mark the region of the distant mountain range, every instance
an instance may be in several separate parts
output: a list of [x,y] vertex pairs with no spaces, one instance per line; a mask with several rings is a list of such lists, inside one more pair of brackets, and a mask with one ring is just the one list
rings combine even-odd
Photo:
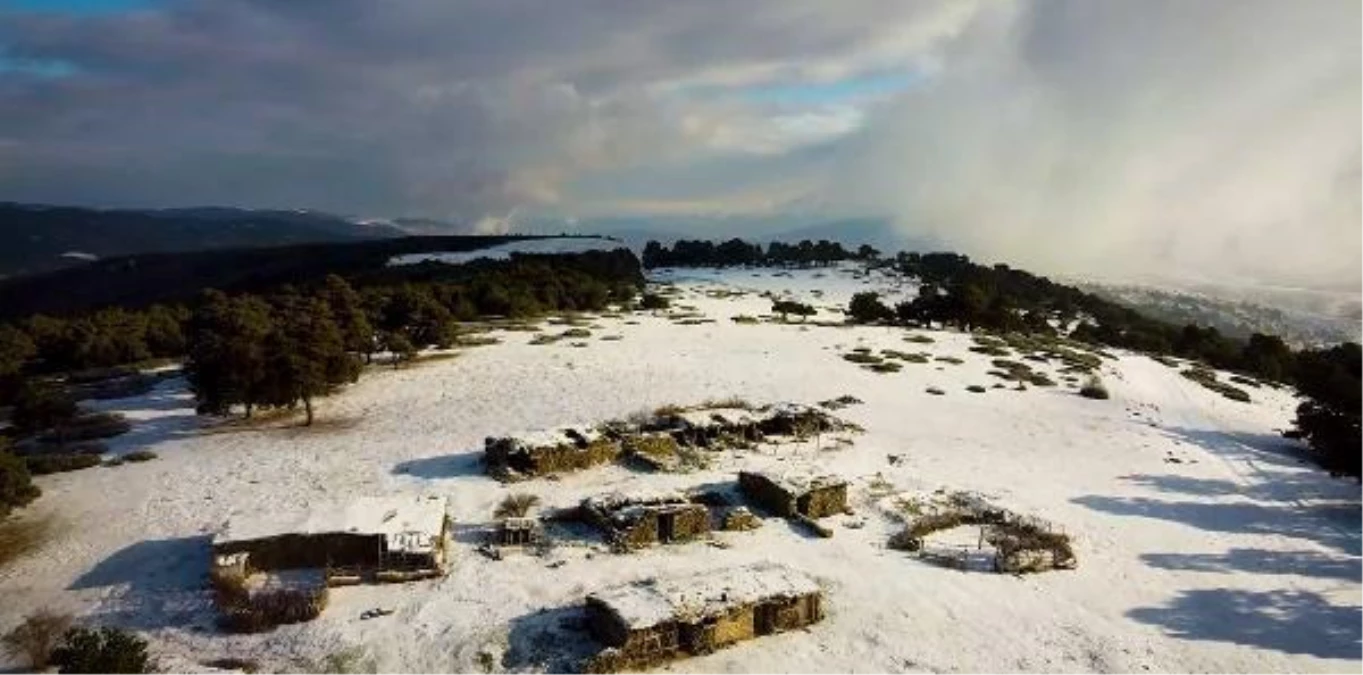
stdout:
[[1313,346],[1360,340],[1360,307],[1358,293],[1335,293],[1302,289],[1274,289],[1270,292],[1252,287],[1232,287],[1201,284],[1195,288],[1157,287],[1143,285],[1078,282],[1080,288],[1132,308],[1147,316],[1176,324],[1194,323],[1216,328],[1226,335],[1244,340],[1253,332],[1278,335],[1294,347]]
[[164,209],[101,209],[0,202],[0,278],[76,267],[89,261],[131,254],[158,253],[379,239],[405,235],[404,231],[391,225],[361,223],[325,213],[306,211],[260,210],[215,207]]

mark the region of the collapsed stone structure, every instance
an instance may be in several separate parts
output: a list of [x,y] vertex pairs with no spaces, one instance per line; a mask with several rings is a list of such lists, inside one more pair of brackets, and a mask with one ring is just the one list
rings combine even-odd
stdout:
[[649,580],[594,593],[586,598],[588,630],[607,647],[586,664],[589,672],[637,671],[682,656],[705,654],[740,641],[799,628],[818,622],[824,617],[822,590],[815,580],[800,572],[778,564],[766,562],[726,569],[711,570],[689,577]]
[[[974,550],[992,549],[992,567],[996,572],[1016,574],[1075,568],[1077,560],[1068,537],[1057,526],[1042,519],[1017,513],[994,504],[976,493],[940,491],[931,495],[898,499],[897,510],[905,520],[905,529],[892,536],[889,543],[890,547],[912,552],[921,559],[936,563],[963,566]],[[931,534],[963,526],[977,526],[981,529],[978,541],[974,546],[934,547],[928,539]]]
[[629,496],[616,493],[584,499],[579,510],[585,520],[603,530],[612,546],[620,550],[630,550],[658,543],[666,544],[690,541],[708,534],[711,529],[711,514],[703,504],[694,503],[681,493],[669,493],[641,496]]
[[512,481],[550,474],[575,471],[614,461],[624,456],[636,459],[656,470],[679,470],[685,452],[693,449],[714,450],[735,447],[749,447],[776,437],[804,438],[830,431],[856,428],[815,407],[787,404],[754,408],[730,403],[660,411],[643,420],[608,422],[594,427],[581,425],[504,437],[490,437],[485,440],[485,463],[488,473],[499,480]]
[[508,481],[549,474],[576,471],[616,460],[621,455],[621,445],[618,439],[608,437],[598,429],[582,426],[576,426],[555,430],[547,430],[500,438],[488,437],[485,442],[485,464],[488,473],[499,480]]
[[539,544],[543,539],[543,527],[538,519],[527,517],[509,517],[498,521],[493,531],[492,542],[501,547],[533,546]]
[[847,506],[847,481],[833,476],[782,475],[766,472],[745,472],[739,472],[739,485],[744,494],[764,508],[784,517],[802,516],[815,519],[846,512]]

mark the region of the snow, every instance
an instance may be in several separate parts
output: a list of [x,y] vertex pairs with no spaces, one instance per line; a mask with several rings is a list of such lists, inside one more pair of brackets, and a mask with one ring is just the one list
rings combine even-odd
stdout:
[[[144,632],[157,653],[181,668],[228,655],[281,671],[351,645],[367,651],[384,671],[479,671],[488,657],[498,670],[543,670],[556,653],[588,638],[568,630],[586,595],[644,579],[674,579],[752,563],[778,562],[819,581],[827,618],[801,632],[761,638],[666,667],[675,672],[1018,671],[1357,671],[1360,664],[1360,487],[1300,460],[1300,447],[1276,433],[1290,424],[1297,401],[1287,390],[1251,389],[1252,404],[1229,401],[1147,357],[1119,352],[1101,366],[1110,401],[1080,398],[1048,365],[1032,363],[1062,386],[968,393],[966,385],[992,385],[990,357],[969,352],[969,334],[915,330],[936,342],[906,347],[902,328],[733,323],[731,316],[769,313],[763,289],[809,300],[821,289],[817,321],[842,321],[837,307],[855,292],[890,287],[907,296],[913,284],[855,277],[849,267],[777,275],[775,270],[664,271],[681,292],[673,304],[691,304],[717,323],[677,326],[662,313],[593,318],[621,341],[590,340],[587,348],[528,344],[532,334],[502,331],[500,344],[465,349],[457,358],[368,371],[358,383],[318,403],[318,423],[310,430],[285,424],[219,425],[195,416],[183,380],[170,379],[145,396],[99,402],[100,408],[125,411],[136,428],[111,442],[111,453],[151,448],[159,459],[37,478],[44,495],[18,517],[55,523],[50,543],[0,570],[0,632],[43,606]],[[321,618],[258,635],[221,635],[204,581],[212,535],[242,513],[291,514],[357,495],[442,496],[454,520],[448,577],[406,584],[334,588]],[[816,439],[707,454],[709,465],[686,473],[644,473],[613,465],[505,486],[482,473],[483,439],[522,430],[624,418],[637,411],[739,396],[753,404],[814,403],[846,394],[865,401],[834,413],[866,429],[843,448]],[[536,494],[546,514],[596,495],[732,486],[739,470],[835,476],[847,481],[851,515],[825,518],[835,537],[815,538],[772,517],[754,531],[712,533],[716,547],[697,541],[616,555],[600,540],[547,523],[557,545],[544,557],[511,553],[498,562],[475,553],[499,501],[515,491]],[[880,507],[889,494],[970,490],[1005,508],[1053,521],[1074,539],[1078,569],[1021,577],[938,568],[884,546],[901,524]],[[905,363],[899,373],[872,373],[840,358],[855,347],[923,351],[965,359],[962,365]],[[394,610],[391,616],[361,621],[360,614],[377,606]],[[752,289],[745,296],[711,297],[718,289]]]
[[554,254],[577,253],[593,251],[608,251],[627,247],[618,241],[603,238],[587,237],[550,237],[516,241],[471,251],[418,253],[395,256],[389,260],[388,266],[411,265],[426,262],[437,262],[454,265],[462,264],[479,259],[503,260],[510,258],[512,254]]
[[264,539],[290,534],[352,533],[384,536],[389,542],[390,549],[415,552],[429,550],[442,533],[446,515],[446,499],[436,496],[395,496],[381,497],[375,496],[311,505],[306,509],[291,513],[283,513],[269,509],[250,509],[232,516],[224,528],[214,536],[214,544]]
[[769,598],[801,596],[819,592],[821,588],[813,578],[787,567],[769,562],[760,562],[726,569],[711,570],[679,578],[650,579],[591,594],[591,598],[610,608],[630,630],[646,629],[678,617],[693,619],[713,617],[727,613],[730,609]]

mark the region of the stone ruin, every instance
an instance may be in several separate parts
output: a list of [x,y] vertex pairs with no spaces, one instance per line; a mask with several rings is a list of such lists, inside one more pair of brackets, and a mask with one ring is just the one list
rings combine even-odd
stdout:
[[[1039,518],[1023,515],[998,506],[975,493],[939,491],[930,495],[897,499],[896,510],[904,518],[905,528],[891,537],[889,547],[911,552],[924,561],[966,569],[970,560],[985,557],[995,572],[1017,574],[1076,568],[1077,560],[1068,537],[1056,525]],[[930,535],[965,526],[980,527],[978,537],[973,544],[936,545],[929,539]]]
[[491,436],[485,440],[485,466],[488,473],[495,478],[507,482],[538,476],[576,471],[616,460],[621,455],[621,446],[618,440],[608,436],[598,429],[582,426],[576,426],[497,438]]
[[711,513],[703,504],[695,503],[679,492],[645,496],[631,496],[616,493],[584,499],[579,509],[584,520],[601,529],[614,549],[626,551],[648,546],[657,543],[661,544],[687,542],[707,535],[711,529]]
[[739,487],[747,498],[774,514],[801,522],[821,536],[826,537],[832,536],[832,531],[816,522],[818,519],[848,511],[847,500],[848,485],[845,480],[832,476],[812,476],[797,474],[780,475],[768,472],[744,472],[739,473]]
[[682,469],[688,454],[694,451],[752,447],[779,437],[802,439],[834,431],[859,429],[815,407],[787,404],[757,407],[724,404],[662,410],[641,420],[613,421],[595,426],[580,425],[503,437],[490,437],[485,440],[485,464],[487,472],[497,479],[508,482],[551,474],[571,472],[629,457],[654,470],[674,471]]
[[740,641],[801,628],[818,622],[824,617],[822,588],[810,577],[786,566],[765,562],[725,569],[711,570],[685,577],[646,580],[590,594],[586,600],[587,624],[592,636],[607,647],[587,662],[587,672],[637,671],[681,657],[710,653]]
[[492,533],[492,543],[501,547],[528,547],[540,544],[543,538],[543,526],[537,518],[527,517],[509,517],[498,521]]

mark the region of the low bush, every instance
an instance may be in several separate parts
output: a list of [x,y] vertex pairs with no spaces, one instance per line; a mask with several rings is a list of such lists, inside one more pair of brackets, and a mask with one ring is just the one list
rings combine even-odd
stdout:
[[152,673],[155,665],[148,655],[146,640],[135,634],[121,629],[105,627],[101,628],[72,628],[65,633],[61,645],[53,651],[51,661],[58,666],[60,673]]
[[280,625],[310,621],[318,617],[328,604],[329,590],[323,586],[319,588],[296,589],[288,588],[242,594],[229,602],[223,602],[224,595],[219,596],[219,623],[225,630],[238,633],[257,633],[271,630]]
[[803,319],[816,314],[817,310],[810,305],[793,301],[781,300],[777,300],[772,303],[771,311],[776,314],[781,314],[782,321],[786,321],[789,314],[793,314]]
[[866,368],[878,373],[890,373],[897,372],[903,368],[898,362],[886,361],[863,366]]
[[881,357],[867,353],[857,352],[854,351],[843,355],[844,360],[854,363],[861,364],[880,364],[883,360]]
[[926,389],[926,393],[934,395],[945,395],[946,392],[942,389],[937,387],[929,387]]
[[639,305],[641,309],[651,310],[668,309],[671,303],[667,297],[654,293],[644,293],[640,301]]
[[737,315],[731,318],[734,323],[743,324],[755,324],[759,323],[759,319],[749,315]]
[[939,356],[935,358],[936,361],[941,362],[957,365],[963,364],[965,362],[963,360],[957,357],[951,356]]
[[560,334],[560,338],[586,338],[592,335],[591,331],[585,328],[571,328]]
[[926,344],[934,343],[936,339],[925,335],[917,334],[914,334],[903,337],[905,341],[913,343]]
[[37,550],[50,538],[54,531],[52,517],[32,518],[8,518],[0,519],[0,568]]
[[886,358],[894,358],[909,363],[926,363],[930,360],[928,355],[917,353],[909,353],[891,349],[885,349],[881,351],[881,355]]
[[158,457],[157,453],[147,450],[138,450],[127,454],[122,457],[125,461],[132,462],[143,462],[152,460]]
[[55,473],[73,471],[98,466],[101,462],[100,455],[91,453],[45,453],[25,457],[24,460],[30,473],[34,475],[43,475]]
[[1101,380],[1098,377],[1094,376],[1088,379],[1084,385],[1079,391],[1078,394],[1087,398],[1105,400],[1111,397]]
[[81,415],[39,436],[39,441],[63,443],[107,438],[124,434],[131,430],[132,426],[121,413],[100,412]]
[[38,671],[45,670],[50,663],[53,653],[74,621],[71,615],[52,612],[48,610],[40,610],[29,615],[17,626],[0,638],[0,644],[9,655],[24,659],[28,667]]
[[31,473],[25,460],[0,448],[0,518],[5,517],[12,509],[24,506],[40,496],[41,492],[31,481]]
[[969,348],[969,351],[990,356],[1011,356],[1011,351],[1006,348],[990,345],[977,345]]
[[966,390],[975,393],[984,393],[987,391],[986,387],[979,385],[971,385],[966,387]]

